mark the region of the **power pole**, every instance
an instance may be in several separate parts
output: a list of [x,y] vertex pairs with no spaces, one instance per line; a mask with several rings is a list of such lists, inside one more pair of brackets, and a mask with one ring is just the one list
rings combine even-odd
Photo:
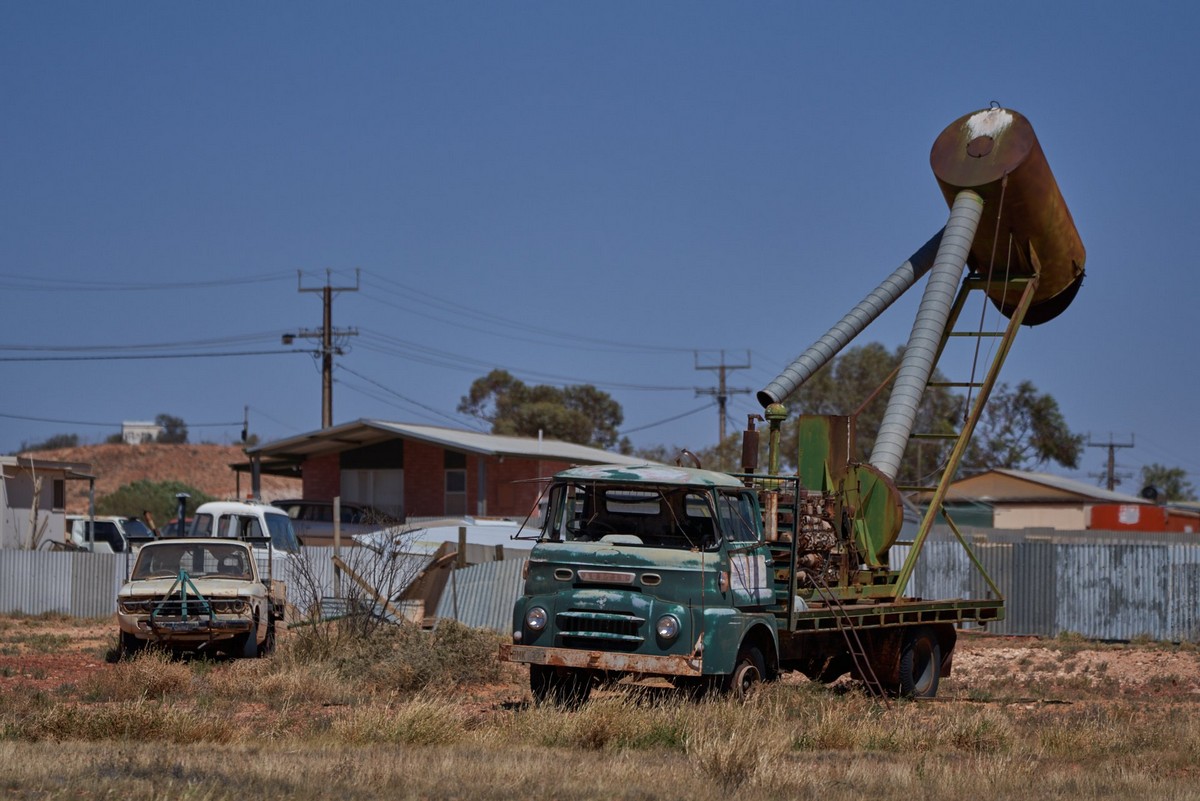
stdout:
[[1104,443],[1093,443],[1089,434],[1087,446],[1104,448],[1108,449],[1107,468],[1105,473],[1094,473],[1089,475],[1099,478],[1106,478],[1106,486],[1109,491],[1113,491],[1120,477],[1130,477],[1129,473],[1120,475],[1116,472],[1115,450],[1119,448],[1134,448],[1134,441],[1132,433],[1129,443],[1123,443],[1113,442],[1111,432],[1109,441]]
[[717,397],[719,412],[719,429],[718,450],[721,446],[726,436],[726,407],[729,394],[748,394],[752,391],[747,388],[728,388],[726,382],[727,372],[739,369],[747,369],[751,367],[749,351],[746,351],[746,364],[727,364],[725,360],[725,350],[720,350],[720,363],[713,365],[702,365],[699,361],[699,351],[694,351],[695,369],[700,370],[713,370],[718,372],[718,386],[714,388],[695,388],[696,396],[707,395]]
[[322,429],[332,428],[332,383],[333,355],[344,355],[343,347],[334,344],[334,337],[346,337],[359,335],[356,329],[334,329],[332,325],[332,300],[334,292],[359,291],[360,271],[356,268],[355,273],[356,282],[354,286],[331,286],[331,271],[326,269],[326,283],[319,287],[304,287],[303,282],[303,272],[298,270],[298,291],[302,293],[308,292],[321,293],[323,301],[323,322],[320,330],[308,329],[301,329],[294,333],[283,334],[283,344],[290,344],[297,337],[319,341],[322,364]]

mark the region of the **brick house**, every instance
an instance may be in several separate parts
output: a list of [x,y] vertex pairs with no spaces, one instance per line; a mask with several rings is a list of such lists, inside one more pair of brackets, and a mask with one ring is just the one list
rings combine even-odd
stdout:
[[364,503],[403,519],[469,515],[524,518],[536,505],[543,483],[536,480],[576,464],[641,464],[644,460],[581,445],[553,440],[496,435],[437,426],[369,420],[360,420],[246,449],[251,463],[237,467],[252,472],[251,485],[257,497],[257,476],[264,474],[301,476],[304,499],[329,500],[340,495],[343,501]]

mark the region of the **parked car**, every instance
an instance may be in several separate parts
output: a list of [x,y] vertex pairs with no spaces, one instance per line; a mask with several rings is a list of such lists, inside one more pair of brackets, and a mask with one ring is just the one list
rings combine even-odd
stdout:
[[[66,541],[80,548],[88,549],[90,540],[92,552],[105,552],[120,553],[126,551],[128,547],[125,523],[126,518],[114,516],[67,515],[65,519]],[[92,536],[89,541],[89,521],[92,526]]]
[[[334,528],[333,501],[296,499],[274,501],[274,506],[284,510],[290,518],[300,542],[305,545],[328,546],[333,545]],[[351,502],[340,502],[340,531],[345,545],[353,545],[352,535],[377,531],[401,525],[402,521],[368,505]]]

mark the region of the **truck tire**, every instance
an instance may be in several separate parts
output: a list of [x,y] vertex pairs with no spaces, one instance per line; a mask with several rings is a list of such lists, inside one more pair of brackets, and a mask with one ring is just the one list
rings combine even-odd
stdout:
[[256,658],[259,654],[259,647],[257,641],[257,633],[259,620],[256,615],[252,628],[240,640],[240,656],[243,658]]
[[550,704],[570,709],[578,708],[588,701],[592,686],[592,675],[586,671],[572,670],[542,665],[530,664],[530,688],[536,705]]
[[899,665],[900,695],[909,698],[934,698],[937,692],[942,660],[940,644],[933,630],[928,627],[917,627],[906,632],[902,640]]
[[274,653],[276,645],[276,630],[275,621],[271,620],[268,624],[267,635],[259,650],[258,657],[264,657],[269,656]]
[[119,631],[118,654],[118,659],[131,659],[146,647],[146,642],[138,638],[133,634],[123,631]]
[[733,672],[723,677],[720,687],[723,694],[731,694],[742,700],[747,700],[764,680],[766,675],[765,664],[761,651],[756,647],[744,645],[739,651]]

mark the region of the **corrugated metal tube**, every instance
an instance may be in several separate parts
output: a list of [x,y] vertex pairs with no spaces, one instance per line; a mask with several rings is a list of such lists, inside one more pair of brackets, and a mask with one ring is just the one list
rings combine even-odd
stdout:
[[757,398],[764,408],[773,403],[781,403],[792,393],[828,362],[931,268],[943,233],[939,231],[815,343],[794,360],[778,377],[757,393]]
[[937,353],[981,215],[983,202],[978,193],[963,189],[955,198],[905,351],[892,393],[869,462],[890,478],[896,478]]

